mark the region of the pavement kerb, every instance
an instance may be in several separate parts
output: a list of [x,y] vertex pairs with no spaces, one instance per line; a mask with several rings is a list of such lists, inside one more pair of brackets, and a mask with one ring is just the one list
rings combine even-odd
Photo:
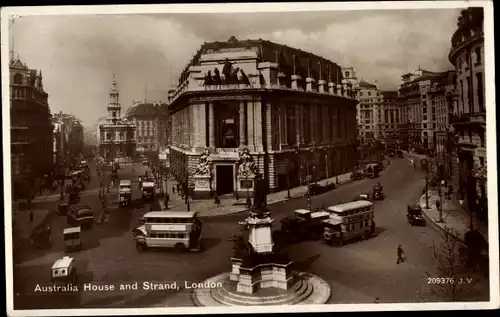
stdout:
[[[431,223],[432,226],[438,229],[444,233],[446,233],[445,229],[436,222],[432,217],[428,215],[426,211],[430,209],[430,210],[434,210],[438,213],[437,207],[436,209],[435,205],[430,204],[429,209],[425,208],[425,195],[426,194],[422,195],[420,199],[419,204],[421,207],[425,218],[427,223]],[[464,240],[463,240],[459,237],[455,235],[450,235],[454,238],[459,242],[463,244],[465,244]],[[431,197],[430,195],[429,198]],[[424,201],[423,203],[421,202]]]
[[[224,216],[230,215],[237,214],[250,211],[248,210],[250,209],[246,208],[248,209],[225,212],[214,214],[205,214],[200,213],[199,217],[202,218],[208,218]],[[272,202],[273,203],[268,203],[268,206],[277,204],[296,199],[299,199],[305,197],[305,193],[301,193],[301,194],[292,195],[291,198],[286,198],[277,200]],[[349,179],[349,180],[340,183],[336,186],[341,186],[349,183],[353,181]]]

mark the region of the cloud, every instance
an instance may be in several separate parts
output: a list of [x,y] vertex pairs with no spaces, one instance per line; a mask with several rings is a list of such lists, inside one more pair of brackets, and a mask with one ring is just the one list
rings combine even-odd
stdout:
[[124,110],[135,100],[144,98],[146,87],[150,98],[157,99],[165,96],[171,82],[177,82],[177,77],[191,58],[204,42],[228,40],[232,35],[239,39],[265,39],[311,52],[343,65],[353,65],[358,76],[370,81],[377,80],[382,89],[397,89],[401,75],[418,67],[435,71],[446,70],[452,68],[447,59],[450,46],[450,39],[455,29],[459,10],[454,9],[425,10],[359,11],[204,14],[85,15],[81,16],[27,16],[18,21],[14,27],[15,47],[21,58],[30,67],[42,70],[52,112],[65,111],[75,114],[90,125],[99,117],[105,115],[112,73],[116,74],[121,94],[121,99]]

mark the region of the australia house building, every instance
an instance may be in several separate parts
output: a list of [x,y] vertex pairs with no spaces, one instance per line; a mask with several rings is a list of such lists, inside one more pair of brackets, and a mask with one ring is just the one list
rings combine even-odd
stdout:
[[194,198],[201,198],[229,194],[252,195],[254,178],[258,175],[266,179],[270,192],[346,172],[356,162],[356,101],[353,86],[342,82],[342,72],[339,65],[313,54],[260,39],[240,41],[232,37],[228,42],[204,43],[182,74],[177,88],[169,92],[169,110],[172,121],[172,140],[170,148],[170,167],[177,178],[193,189]]

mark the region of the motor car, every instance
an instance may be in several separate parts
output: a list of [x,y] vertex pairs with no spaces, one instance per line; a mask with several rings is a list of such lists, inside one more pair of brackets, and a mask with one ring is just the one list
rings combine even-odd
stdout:
[[426,222],[423,216],[421,207],[418,204],[414,207],[408,205],[407,208],[407,219],[408,223],[412,226],[425,226]]
[[362,170],[357,170],[353,172],[352,172],[350,176],[351,180],[360,180],[364,178],[365,176],[365,175]]
[[316,183],[314,183],[308,185],[308,194],[313,196],[318,195],[319,195],[326,192],[327,190],[327,188],[326,187]]

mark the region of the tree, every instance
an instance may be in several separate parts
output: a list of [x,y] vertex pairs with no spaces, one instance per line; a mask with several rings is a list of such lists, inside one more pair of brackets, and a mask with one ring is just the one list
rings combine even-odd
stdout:
[[439,248],[433,243],[433,255],[437,265],[437,275],[433,275],[426,271],[429,286],[445,299],[452,301],[461,300],[466,292],[474,287],[481,279],[480,275],[465,266],[465,258],[462,251],[463,249],[462,243],[457,239],[458,233],[455,229],[445,226],[442,237],[441,244]]

